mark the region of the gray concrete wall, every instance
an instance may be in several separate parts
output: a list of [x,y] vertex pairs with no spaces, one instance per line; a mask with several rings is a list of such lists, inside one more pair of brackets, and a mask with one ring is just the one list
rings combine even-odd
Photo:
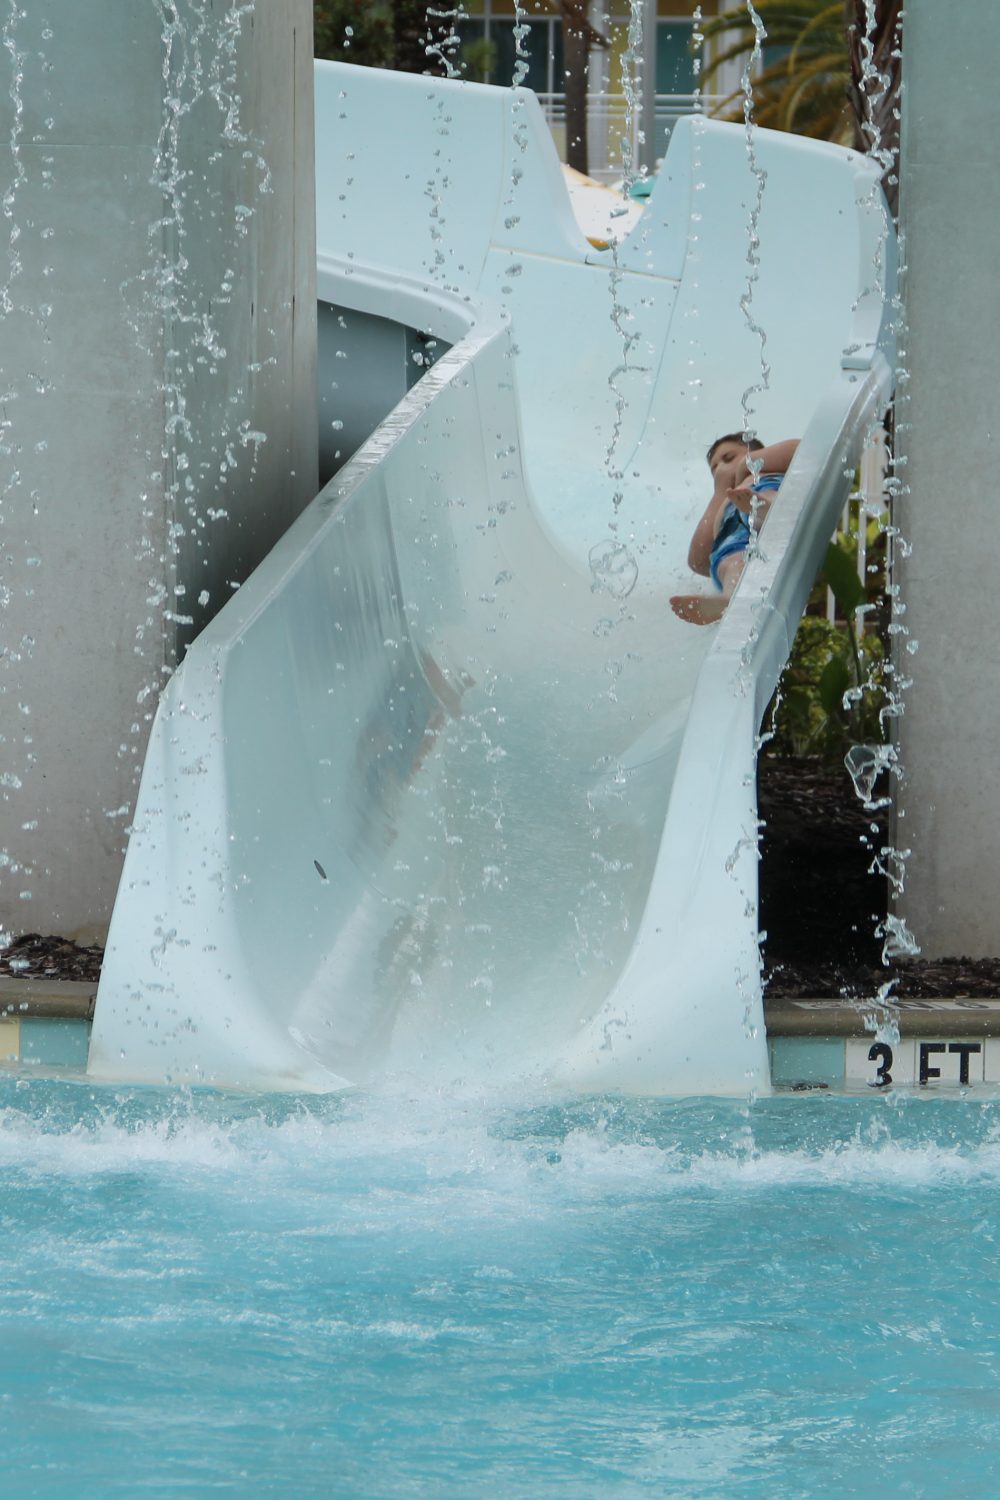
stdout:
[[914,550],[898,567],[907,628],[920,645],[915,657],[898,650],[899,670],[914,678],[898,733],[905,775],[898,803],[897,844],[912,849],[901,912],[927,956],[991,956],[1000,952],[1000,714],[996,658],[1000,614],[997,470],[1000,453],[996,408],[1000,379],[997,274],[1000,204],[995,188],[1000,109],[995,73],[1000,49],[1000,13],[994,0],[964,0],[963,5],[910,4],[905,18],[901,217],[905,234],[908,382],[901,387],[899,445],[907,461],[900,475],[908,486],[897,519]]
[[252,10],[231,0],[50,0],[44,7],[15,7],[0,24],[0,502],[0,798],[0,928],[15,934],[33,929],[88,940],[103,937],[116,891],[125,836],[157,692],[187,641],[260,559],[316,490],[315,313],[312,112],[312,7],[309,0],[260,0]]

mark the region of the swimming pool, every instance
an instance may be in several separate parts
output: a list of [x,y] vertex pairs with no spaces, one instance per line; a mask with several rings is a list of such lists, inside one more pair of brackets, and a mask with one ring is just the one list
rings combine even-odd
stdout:
[[760,1102],[481,1099],[461,1093],[421,1101],[399,1093],[267,1100],[11,1078],[0,1084],[0,1163],[4,1253],[2,1395],[7,1495],[24,1496],[192,1495],[613,1497],[656,1496],[988,1495],[1000,1434],[1000,1308],[995,1288],[1000,1224],[1000,1113],[993,1098],[780,1096]]

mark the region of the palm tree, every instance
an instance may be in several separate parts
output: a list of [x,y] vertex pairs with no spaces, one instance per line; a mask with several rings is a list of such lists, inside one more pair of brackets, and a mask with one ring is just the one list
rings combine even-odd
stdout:
[[[850,66],[843,0],[756,0],[756,9],[766,32],[766,47],[781,49],[782,55],[752,79],[754,118],[759,125],[848,144],[855,140],[856,126],[848,101]],[[731,38],[704,71],[708,84],[728,62],[750,56],[757,37],[751,9],[743,3],[702,22],[705,41]],[[718,109],[734,118],[743,118],[743,87],[724,98]]]
[[607,48],[609,39],[590,23],[586,0],[549,0],[550,7],[558,11],[562,19],[565,84],[566,136],[567,165],[586,175],[588,171],[587,101],[589,57],[592,47]]
[[900,114],[899,104],[902,70],[901,30],[902,24],[902,0],[848,0],[848,41],[851,71],[849,95],[860,129],[864,146],[883,163],[883,184],[893,215],[897,210]]
[[[870,150],[883,164],[883,184],[893,211],[897,203],[898,181],[896,168],[900,146],[901,25],[904,0],[756,0],[756,11],[765,29],[767,46],[784,52],[752,79],[754,118],[758,124]],[[750,58],[758,36],[751,7],[743,3],[703,23],[706,40],[733,37],[705,70],[706,82],[736,58]],[[744,91],[741,86],[716,111],[737,119],[744,115]]]
[[[781,55],[751,80],[756,124],[871,150],[883,164],[885,189],[894,209],[898,184],[894,168],[898,152],[901,0],[756,0],[755,8],[766,33],[767,48],[781,49]],[[704,72],[708,82],[731,60],[749,58],[757,38],[751,7],[742,3],[703,23],[705,40],[732,38]],[[743,87],[728,95],[719,108],[733,118],[743,118]]]

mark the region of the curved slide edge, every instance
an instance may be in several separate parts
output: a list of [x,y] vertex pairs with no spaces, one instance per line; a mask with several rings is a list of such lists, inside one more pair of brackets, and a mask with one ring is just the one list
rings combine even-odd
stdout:
[[[357,631],[351,652],[353,724],[382,705],[399,680],[384,643],[409,631],[390,572],[393,541],[385,507],[386,472],[396,464],[404,474],[417,464],[422,425],[447,393],[462,384],[467,405],[479,406],[472,369],[510,340],[504,320],[472,300],[370,271],[357,277],[321,258],[319,285],[345,280],[337,299],[373,297],[416,327],[433,322],[455,345],[419,382],[308,508],[195,642],[161,696],[145,761],[122,880],[109,932],[87,1069],[97,1079],[330,1092],[356,1082],[327,1065],[293,1020],[324,947],[316,925],[328,919],[326,864],[302,854],[281,867],[291,842],[327,855],[311,833],[323,815],[313,770],[339,734],[331,718],[315,719],[343,653],[343,630]],[[276,878],[262,902],[254,894],[263,886],[258,823],[274,812],[263,869]],[[416,735],[432,721],[437,699],[425,690]],[[345,762],[365,749],[352,743],[342,749]],[[304,783],[286,779],[309,760]],[[252,951],[272,962],[266,977]],[[331,581],[345,575],[345,585],[331,595]]]

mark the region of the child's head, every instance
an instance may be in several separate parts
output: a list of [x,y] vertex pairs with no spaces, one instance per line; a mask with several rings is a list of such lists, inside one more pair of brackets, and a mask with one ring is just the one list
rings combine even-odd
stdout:
[[707,461],[713,474],[722,463],[732,463],[744,456],[747,451],[759,451],[765,446],[758,438],[745,439],[743,432],[726,434],[714,440],[707,453]]

